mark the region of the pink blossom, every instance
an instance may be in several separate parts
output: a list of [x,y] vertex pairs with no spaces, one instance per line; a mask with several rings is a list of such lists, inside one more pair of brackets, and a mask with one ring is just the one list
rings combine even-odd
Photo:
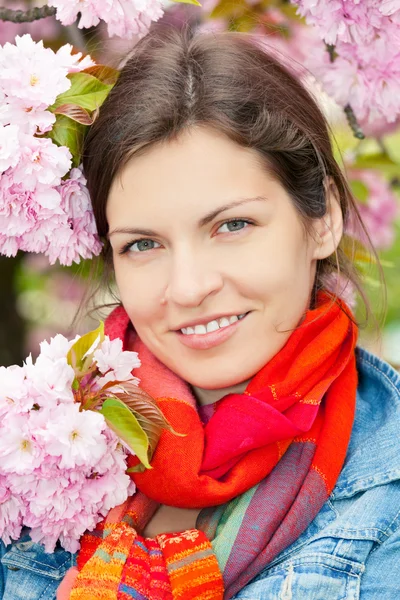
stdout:
[[400,113],[397,120],[389,123],[385,117],[380,116],[373,120],[372,124],[371,122],[365,120],[359,119],[359,123],[362,130],[365,136],[369,137],[373,137],[380,138],[384,136],[392,133],[396,131],[400,125]]
[[163,13],[162,2],[159,0],[115,0],[108,2],[108,11],[104,19],[108,25],[108,32],[110,37],[117,36],[129,39],[136,35],[139,39],[147,34],[153,21],[157,21],[162,17]]
[[372,126],[375,120],[393,123],[400,117],[400,15],[398,2],[383,2],[379,0],[303,0],[292,0],[298,7],[299,13],[305,17],[308,24],[313,25],[323,40],[329,44],[334,44],[336,56],[332,62],[327,52],[323,55],[317,52],[310,55],[305,64],[323,85],[326,91],[342,106],[350,105],[359,121]]
[[75,168],[70,171],[69,179],[64,181],[56,188],[60,194],[63,213],[66,217],[60,220],[60,224],[46,253],[52,265],[58,258],[63,265],[70,265],[74,262],[79,262],[80,257],[89,258],[100,253],[102,246],[98,236],[94,217],[91,206],[89,194],[86,185],[86,180],[80,168]]
[[[29,499],[35,496],[38,483],[38,474],[37,470],[35,470],[22,476],[18,474],[14,473],[7,473],[6,480],[9,487],[12,493],[19,498],[23,499],[24,503],[28,503]],[[41,463],[40,470],[43,468]]]
[[157,21],[163,14],[162,4],[161,0],[49,0],[48,4],[57,8],[56,18],[65,26],[75,22],[79,12],[80,16],[78,28],[88,28],[97,25],[101,19],[107,23],[109,36],[115,35],[129,39],[136,35],[140,38],[147,34],[152,21]]
[[72,83],[67,77],[68,73],[76,72],[95,64],[89,55],[81,59],[83,53],[71,54],[72,48],[71,44],[65,44],[55,53],[49,48],[44,48],[42,40],[36,44],[28,33],[22,36],[16,36],[16,44],[5,43],[4,47],[0,47],[0,91],[4,98],[0,111],[0,123],[6,125],[10,123],[16,125],[25,132],[33,135],[37,131],[42,134],[50,130],[55,121],[55,115],[46,109],[53,104],[58,95],[68,90]]
[[20,535],[22,527],[22,519],[25,508],[23,502],[18,497],[11,494],[6,478],[0,474],[0,537],[7,546],[13,539],[18,539]]
[[[102,246],[98,237],[85,179],[79,169],[71,169],[72,156],[68,147],[56,145],[51,139],[35,136],[51,130],[56,116],[47,110],[60,94],[69,89],[71,85],[68,73],[76,72],[95,64],[89,56],[82,58],[82,53],[72,54],[72,45],[66,44],[55,53],[50,49],[43,47],[43,42],[35,43],[29,34],[16,37],[16,45],[7,43],[0,50],[0,172],[0,253],[14,257],[19,250],[47,254],[52,265],[57,260],[66,265],[100,254]],[[70,179],[64,179],[70,171]]]
[[13,178],[12,170],[8,170],[0,179],[0,232],[9,238],[16,236],[20,237],[29,232],[34,228],[38,219],[41,220],[48,215],[43,213],[43,208],[40,203],[36,201],[36,193],[26,190],[22,184],[16,184]]
[[42,40],[36,44],[28,33],[22,36],[16,36],[15,45],[7,42],[0,50],[0,87],[7,96],[9,100],[19,104],[25,108],[46,108],[53,103],[58,95],[68,90],[72,84],[66,76],[68,71],[67,66],[63,66],[61,57],[57,58],[56,54],[49,48],[44,48]]
[[0,366],[0,420],[7,414],[25,412],[32,408],[34,401],[29,395],[29,387],[26,380],[26,373],[25,368],[17,365],[13,365],[9,367]]
[[[82,498],[85,503],[90,500],[98,502],[102,507],[102,513],[105,517],[110,509],[123,503],[126,499],[126,490],[131,482],[130,477],[122,471],[120,467],[110,470],[102,476],[87,480],[87,484],[82,491]],[[133,490],[129,490],[132,494],[135,488],[133,483]]]
[[[86,530],[91,530],[110,509],[123,502],[136,489],[126,472],[126,459],[128,452],[113,431],[109,429],[102,414],[98,411],[84,410],[75,397],[72,388],[75,372],[67,362],[67,355],[73,343],[79,340],[79,335],[73,341],[57,335],[50,340],[41,342],[39,355],[35,363],[27,356],[24,366],[0,367],[0,538],[6,543],[19,537],[22,525],[31,528],[32,539],[43,544],[47,552],[52,552],[58,539],[68,551],[75,552],[79,549],[79,539]],[[106,337],[101,356],[108,369],[113,367],[117,373],[131,378],[130,371],[140,363],[135,352],[122,352],[122,346],[114,344]],[[94,361],[90,377],[95,381],[99,379]]]
[[0,108],[0,172],[6,171],[10,168],[15,167],[19,161],[21,153],[19,134],[19,128],[15,125],[11,125],[3,126],[1,123],[1,106]]
[[316,27],[319,31],[321,36],[327,44],[336,44],[338,40],[348,43],[354,42],[358,44],[368,42],[374,37],[374,31],[382,26],[383,13],[378,9],[382,0],[292,0],[292,4],[297,4],[299,14],[305,17],[307,23]]
[[94,358],[101,373],[107,375],[98,381],[99,385],[103,385],[109,381],[127,381],[132,379],[131,371],[135,368],[140,367],[140,361],[136,352],[122,351],[122,340],[118,338],[111,340],[106,336],[99,349],[95,350],[94,354]]
[[27,109],[18,104],[14,104],[4,103],[0,108],[0,123],[7,125],[10,123],[17,123],[20,130],[31,135],[38,133],[42,134],[51,130],[56,120],[56,116],[50,111],[42,109]]
[[74,339],[69,340],[61,334],[57,334],[51,338],[49,343],[47,340],[43,340],[40,344],[40,356],[41,358],[45,357],[53,361],[64,360],[73,344],[78,340],[80,336],[78,334]]
[[388,16],[392,16],[400,13],[400,9],[399,0],[381,0],[380,3],[379,9],[382,15]]
[[55,56],[58,64],[63,68],[67,69],[68,73],[72,73],[79,72],[83,70],[96,65],[89,55],[82,57],[82,53],[80,52],[72,54],[73,46],[67,43],[58,49]]
[[106,450],[106,440],[102,433],[106,425],[103,416],[99,413],[87,411],[80,411],[78,404],[70,406],[59,406],[53,417],[51,431],[47,430],[44,434],[46,438],[46,449],[49,454],[60,458],[59,468],[74,468],[78,466],[93,467]]
[[29,356],[26,360],[26,372],[29,379],[29,383],[31,394],[45,398],[49,402],[56,400],[61,403],[73,403],[74,399],[71,387],[74,379],[74,372],[71,366],[67,362],[66,357],[56,360],[52,360],[44,356],[39,355],[34,365]]
[[1,469],[3,473],[12,472],[18,474],[22,474],[30,472],[39,466],[43,455],[42,449],[33,436],[29,424],[29,414],[23,414],[16,415],[10,414],[3,418],[3,426],[0,430],[0,457]]
[[[29,138],[44,143],[36,152],[38,162],[28,161],[35,155],[28,145],[24,148],[24,158],[20,160],[16,168],[7,170],[0,180],[0,252],[14,256],[19,248],[28,252],[43,252],[48,256],[52,265],[58,258],[61,263],[70,265],[74,261],[79,262],[81,257],[88,258],[100,253],[102,246],[98,236],[87,190],[79,169],[72,169],[71,178],[52,188],[53,183],[60,182],[61,175],[65,170],[66,163],[57,160],[67,158],[67,148],[57,147],[49,140],[33,138]],[[23,163],[27,165],[27,173],[24,179]]]
[[[67,148],[55,146],[50,139],[41,139],[25,134],[19,131],[19,140],[21,149],[18,163],[5,171],[0,179],[0,251],[6,254],[4,245],[14,240],[16,249],[20,248],[27,251],[35,251],[42,252],[46,250],[49,241],[45,234],[46,227],[53,237],[55,224],[50,222],[59,214],[63,215],[60,193],[52,186],[58,184],[66,173],[70,165],[70,153]],[[38,234],[38,223],[41,230]]]
[[[68,172],[71,167],[71,154],[68,148],[54,144],[52,140],[44,138],[38,138],[30,136],[21,133],[21,146],[22,148],[20,161],[14,168],[12,174],[15,183],[23,183],[26,190],[35,191],[39,184],[46,186],[53,187],[59,185],[63,176]],[[53,210],[55,206],[52,201],[50,204],[43,204],[44,207]],[[45,200],[44,195],[39,198]]]
[[[352,169],[348,174],[350,178],[361,181],[368,189],[369,195],[366,203],[358,203],[358,208],[363,222],[366,227],[374,246],[378,249],[384,249],[390,247],[394,241],[395,233],[394,224],[395,220],[399,215],[399,206],[397,198],[391,189],[390,186],[379,172],[372,170],[358,170]],[[355,218],[349,220],[348,233],[359,239],[363,244],[368,244],[365,234],[356,223]]]

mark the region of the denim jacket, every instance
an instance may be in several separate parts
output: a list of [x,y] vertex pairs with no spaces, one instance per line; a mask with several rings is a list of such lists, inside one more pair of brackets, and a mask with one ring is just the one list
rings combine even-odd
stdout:
[[[333,492],[314,520],[298,539],[278,556],[254,579],[234,597],[239,600],[382,600],[398,600],[400,596],[400,376],[386,363],[358,346],[356,352],[359,381],[357,395],[356,414],[346,460]],[[58,547],[53,554],[46,554],[41,546],[30,541],[28,532],[9,547],[0,546],[1,563],[0,574],[0,597],[4,600],[54,600],[57,588],[67,569],[75,563],[75,556]]]

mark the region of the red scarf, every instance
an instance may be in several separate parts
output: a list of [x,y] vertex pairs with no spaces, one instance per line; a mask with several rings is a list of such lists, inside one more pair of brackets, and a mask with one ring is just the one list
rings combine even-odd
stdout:
[[[357,327],[348,316],[349,308],[340,300],[333,302],[331,294],[319,292],[316,309],[308,310],[303,323],[293,332],[285,345],[252,379],[243,394],[229,394],[214,404],[208,423],[202,423],[189,387],[156,359],[131,329],[128,316],[122,306],[115,309],[106,322],[106,332],[112,339],[118,336],[124,341],[124,347],[138,352],[143,365],[134,372],[141,380],[140,386],[154,397],[171,425],[187,437],[178,437],[166,431],[162,434],[151,464],[153,469],[131,475],[140,491],[137,502],[151,501],[177,507],[202,508],[196,527],[210,538],[224,578],[225,598],[230,598],[256,575],[280,552],[294,541],[315,517],[333,489],[344,462],[354,418],[357,381],[355,354]],[[229,529],[229,501],[240,496],[242,526]],[[94,544],[91,534],[82,539],[81,569],[88,568],[88,559],[102,539]],[[200,597],[194,588],[186,598]],[[135,513],[135,496],[130,506],[131,514]],[[220,524],[225,522],[223,535],[219,536],[221,529]],[[142,597],[152,599],[151,594],[146,596],[141,588]],[[172,584],[172,597],[178,598]],[[122,599],[136,596],[117,595]],[[85,598],[77,593],[74,598]]]

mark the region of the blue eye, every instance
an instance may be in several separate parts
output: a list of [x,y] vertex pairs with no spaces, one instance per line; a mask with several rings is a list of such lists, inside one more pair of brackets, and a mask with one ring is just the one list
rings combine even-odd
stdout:
[[[134,242],[130,242],[123,247],[120,254],[124,254],[129,252],[136,253],[142,253],[160,246],[160,244],[150,239],[141,239]],[[158,246],[155,245],[158,244]]]
[[[228,227],[227,232],[234,232],[239,231],[245,228],[246,225],[251,224],[250,221],[249,221],[242,219],[233,219],[231,220],[226,222],[221,225],[218,231],[220,231],[222,227]],[[224,233],[227,231],[222,232]]]

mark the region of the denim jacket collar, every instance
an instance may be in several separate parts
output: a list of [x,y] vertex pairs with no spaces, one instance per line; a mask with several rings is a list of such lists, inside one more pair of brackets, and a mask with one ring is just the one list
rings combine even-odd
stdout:
[[357,347],[356,352],[357,367],[359,378],[357,393],[356,415],[345,463],[332,494],[334,498],[348,498],[358,493],[368,489],[400,478],[400,376],[390,365],[364,349]]

